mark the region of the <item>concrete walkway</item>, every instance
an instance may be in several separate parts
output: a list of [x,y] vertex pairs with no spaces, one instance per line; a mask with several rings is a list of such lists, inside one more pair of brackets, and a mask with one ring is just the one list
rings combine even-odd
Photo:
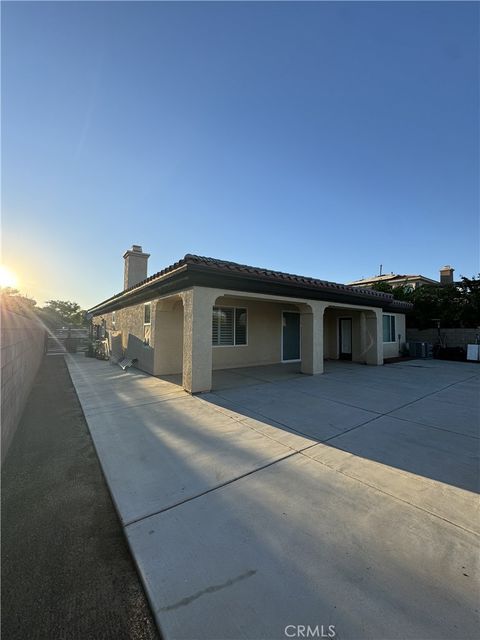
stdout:
[[160,628],[167,639],[274,639],[288,637],[293,625],[335,627],[338,638],[411,639],[470,638],[478,637],[478,516],[478,392],[480,369],[475,364],[417,360],[378,368],[332,362],[323,376],[306,377],[278,367],[236,372],[243,384],[232,384],[232,371],[217,375],[217,391],[193,398],[170,382],[81,357],[69,357],[68,364],[108,482]]
[[152,640],[159,636],[101,471],[63,356],[55,356],[44,359],[2,469],[2,597],[1,636],[6,640],[55,640],[59,639]]

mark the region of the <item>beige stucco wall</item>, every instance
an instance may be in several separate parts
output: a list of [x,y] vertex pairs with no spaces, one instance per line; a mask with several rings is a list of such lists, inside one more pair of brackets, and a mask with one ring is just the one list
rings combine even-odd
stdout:
[[213,369],[220,369],[234,367],[277,363],[281,361],[282,317],[282,311],[298,311],[297,305],[258,301],[224,296],[217,298],[215,306],[223,306],[247,308],[247,345],[241,346],[213,346]]
[[[233,296],[219,290],[195,288],[198,295],[203,299],[208,299],[209,309],[208,313],[202,315],[202,322],[197,318],[195,325],[197,332],[205,336],[212,362],[212,369],[234,368],[244,366],[277,363],[281,361],[282,319],[282,311],[305,311],[306,305],[265,299],[254,299],[242,296]],[[156,301],[156,309],[154,371],[155,375],[166,375],[185,371],[185,362],[190,370],[189,350],[184,348],[184,330],[188,332],[192,319],[185,316],[184,305],[187,301],[190,311],[189,292],[185,292]],[[242,308],[246,308],[248,316],[247,329],[247,344],[235,346],[211,346],[211,310],[214,305]],[[302,336],[308,334],[307,316],[302,316]],[[310,362],[310,367],[315,366]]]
[[[339,304],[309,301],[304,299],[283,300],[266,294],[252,294],[199,287],[195,287],[151,302],[151,326],[146,328],[143,323],[144,305],[140,304],[116,311],[116,326],[113,330],[111,313],[93,318],[96,325],[104,319],[110,335],[113,354],[138,359],[137,367],[155,375],[183,373],[185,389],[196,391],[208,389],[208,378],[212,369],[218,369],[277,363],[281,361],[282,311],[300,311],[302,332],[302,368],[307,373],[322,372],[324,358],[338,358],[338,318],[352,317],[352,360],[372,364],[381,364],[384,358],[399,354],[397,345],[383,345],[381,332],[378,343],[376,337],[381,327],[381,310],[368,307],[343,307]],[[247,346],[211,346],[213,305],[246,308],[248,313]],[[396,330],[405,341],[405,319],[403,314],[396,314]],[[145,337],[150,337],[150,344],[144,345]],[[206,374],[207,364],[211,367]]]
[[177,374],[182,372],[183,364],[183,340],[184,318],[183,301],[181,296],[175,296],[164,300],[160,300],[156,303],[155,320],[155,333],[152,333],[154,350],[154,375],[160,375]]
[[[396,357],[400,355],[400,350],[402,346],[406,341],[406,323],[404,314],[391,314],[387,313],[386,315],[395,315],[395,331],[397,339],[395,343],[383,343],[383,350],[384,358]],[[398,335],[400,335],[400,342],[398,339]],[[382,334],[382,342],[383,340],[383,332]]]
[[324,357],[328,359],[338,359],[339,355],[339,318],[352,318],[352,360],[355,362],[365,362],[365,356],[363,352],[361,338],[361,311],[348,308],[326,308],[324,315]]

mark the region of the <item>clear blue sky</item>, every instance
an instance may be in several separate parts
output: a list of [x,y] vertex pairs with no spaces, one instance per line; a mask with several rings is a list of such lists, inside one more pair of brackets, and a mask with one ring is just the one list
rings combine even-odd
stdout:
[[73,299],[88,307],[122,289],[123,252],[134,242],[150,252],[150,274],[190,252],[339,281],[375,275],[381,262],[385,271],[436,276],[443,263],[453,264],[457,276],[478,273],[479,213],[479,66],[479,5],[473,2],[337,3],[45,3],[3,2],[2,7],[2,57],[3,263],[18,272],[22,289],[42,301],[49,298]]

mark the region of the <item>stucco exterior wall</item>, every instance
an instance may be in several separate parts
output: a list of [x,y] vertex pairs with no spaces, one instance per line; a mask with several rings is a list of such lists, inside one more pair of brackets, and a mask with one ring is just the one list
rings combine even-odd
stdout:
[[1,315],[1,434],[2,463],[7,452],[19,422],[29,394],[44,354],[45,336],[46,332],[44,327],[33,313],[18,313],[8,309],[2,304]]
[[[382,365],[384,349],[381,332],[382,310],[371,307],[348,307],[337,304],[299,298],[283,300],[277,296],[266,294],[250,294],[242,291],[234,292],[204,287],[195,287],[151,301],[151,326],[144,326],[144,305],[140,304],[116,311],[115,324],[113,329],[111,312],[94,318],[94,324],[101,324],[103,320],[110,337],[112,352],[118,357],[138,358],[137,367],[153,375],[183,374],[184,388],[193,392],[209,389],[207,377],[212,375],[210,370],[279,363],[282,357],[282,311],[296,311],[300,312],[301,332],[302,370],[306,373],[320,373],[323,369],[323,357],[338,359],[338,320],[342,317],[352,317],[352,361]],[[236,346],[212,346],[212,310],[214,306],[247,308],[247,344]],[[405,319],[403,314],[394,314],[398,317],[396,330],[405,336]],[[398,352],[398,345],[393,345],[396,356]],[[394,350],[386,348],[389,355]]]
[[282,311],[298,311],[297,305],[258,301],[224,296],[217,298],[215,306],[239,307],[247,309],[247,345],[239,346],[213,346],[213,369],[218,369],[277,363],[281,361],[282,319]]
[[[391,315],[395,316],[395,326],[396,342],[388,343],[383,343],[383,352],[384,358],[390,358],[399,356],[402,345],[404,345],[406,341],[406,322],[404,314],[391,314],[387,313],[386,315]],[[382,341],[383,339],[383,333],[382,335]],[[400,334],[400,340],[398,337]]]
[[154,375],[165,375],[182,373],[183,363],[183,340],[184,318],[183,300],[181,296],[176,296],[172,299],[160,300],[156,303],[155,319],[155,333],[152,334],[155,353],[154,354]]
[[[154,374],[154,358],[153,339],[155,328],[155,319],[156,301],[151,301],[151,325],[144,325],[144,303],[115,311],[115,329],[112,320],[112,312],[94,317],[92,321],[95,325],[101,325],[104,319],[106,328],[110,335],[110,345],[113,356],[117,358],[122,356],[137,359],[136,367],[148,373]],[[146,339],[150,344],[144,344]]]
[[353,309],[345,308],[326,308],[324,315],[324,357],[328,359],[338,359],[339,355],[339,318],[352,318],[352,361],[357,362],[365,362],[365,357],[362,351],[361,334],[360,336],[361,326],[361,312]]

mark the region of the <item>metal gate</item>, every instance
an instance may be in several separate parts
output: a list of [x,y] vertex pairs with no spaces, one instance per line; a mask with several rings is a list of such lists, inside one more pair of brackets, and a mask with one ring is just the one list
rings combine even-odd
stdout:
[[58,329],[49,331],[46,343],[46,351],[47,355],[63,355],[69,351],[74,352],[82,352],[87,351],[89,339],[89,332],[87,328],[80,328],[65,327]]

